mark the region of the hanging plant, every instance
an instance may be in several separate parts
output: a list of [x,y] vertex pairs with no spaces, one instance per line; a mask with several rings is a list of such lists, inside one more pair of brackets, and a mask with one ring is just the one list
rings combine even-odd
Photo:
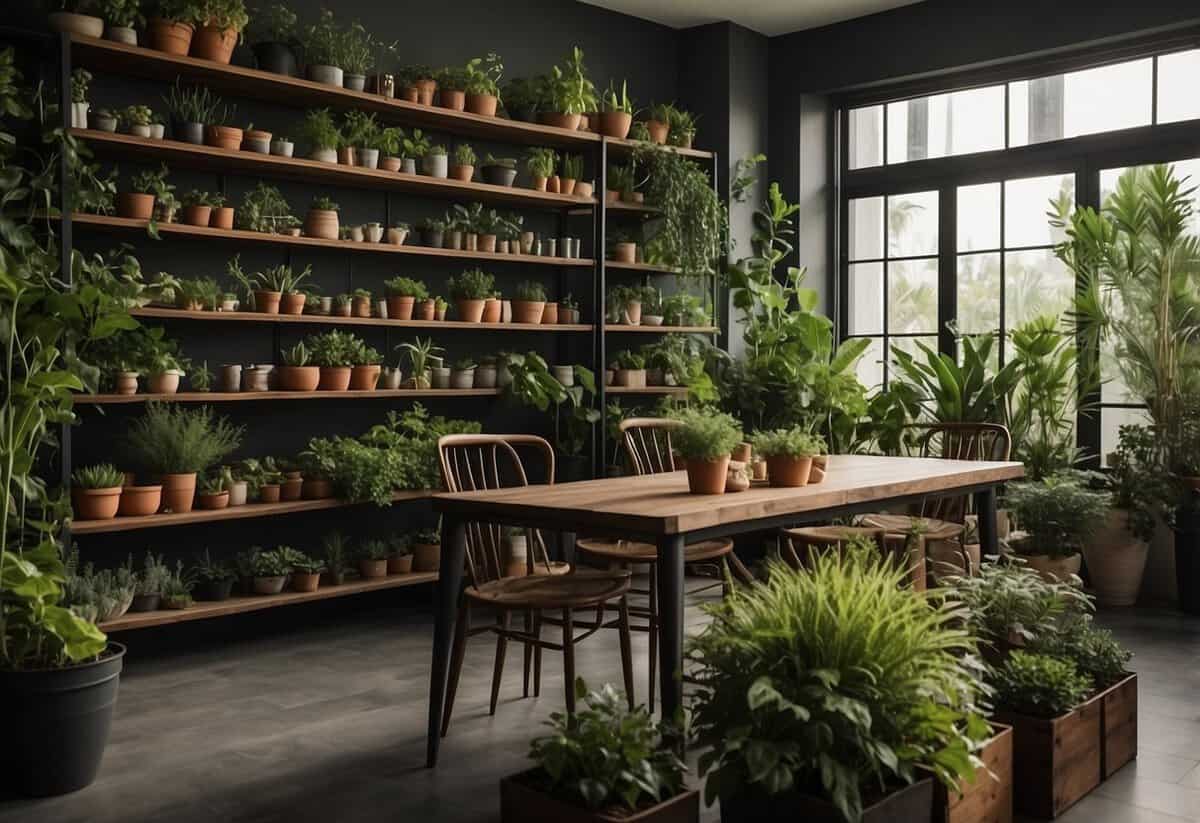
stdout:
[[656,238],[662,258],[678,269],[681,277],[699,279],[716,273],[716,263],[723,255],[728,218],[726,208],[714,188],[710,177],[699,165],[675,152],[643,146],[635,151],[634,162],[639,175],[648,178],[643,186],[647,201],[660,210],[661,217]]

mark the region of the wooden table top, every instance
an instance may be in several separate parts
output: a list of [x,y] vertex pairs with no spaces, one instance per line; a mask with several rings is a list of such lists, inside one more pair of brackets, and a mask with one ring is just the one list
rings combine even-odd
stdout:
[[836,454],[830,458],[830,467],[823,483],[799,488],[754,487],[744,492],[716,495],[691,495],[684,471],[661,474],[471,492],[437,494],[433,498],[434,510],[484,520],[491,518],[568,531],[645,535],[677,534],[760,519],[809,513],[872,502],[946,493],[1019,479],[1025,471],[1019,462],[958,461],[937,459]]

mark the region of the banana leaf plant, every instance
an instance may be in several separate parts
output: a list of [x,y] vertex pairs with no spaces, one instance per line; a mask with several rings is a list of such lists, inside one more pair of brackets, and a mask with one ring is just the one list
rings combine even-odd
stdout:
[[914,341],[920,352],[916,356],[894,345],[892,349],[893,361],[901,378],[917,388],[921,394],[921,404],[927,416],[936,422],[970,422],[1007,423],[1006,400],[1016,386],[1019,377],[1017,361],[1011,361],[991,374],[991,354],[995,339],[990,335],[960,337],[962,360],[961,365],[948,355],[936,351],[920,341]]

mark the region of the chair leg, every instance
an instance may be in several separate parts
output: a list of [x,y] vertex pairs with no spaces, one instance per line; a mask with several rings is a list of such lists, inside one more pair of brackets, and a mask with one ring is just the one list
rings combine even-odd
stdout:
[[659,632],[658,619],[657,584],[657,564],[650,564],[649,587],[650,591],[649,604],[649,678],[648,711],[654,713],[656,691],[656,677],[658,661],[658,636]]
[[567,714],[569,719],[573,722],[575,711],[575,674],[573,617],[571,608],[563,608],[562,613],[562,637],[565,693]]
[[753,584],[756,580],[753,574],[743,563],[734,551],[729,554],[727,558],[728,562],[732,567],[735,578],[741,582],[747,585]]
[[444,709],[441,730],[441,737],[446,736],[451,717],[464,657],[467,635],[470,625],[470,609],[469,604],[465,603],[460,607],[456,622],[449,675],[448,689]]
[[[542,648],[539,644],[533,644],[533,693],[535,698],[540,697],[541,677]],[[540,640],[541,635],[542,617],[540,611],[535,611],[533,617],[533,637]]]
[[619,622],[618,626],[624,683],[629,708],[632,712],[635,708],[635,702],[629,610],[627,596],[622,596],[619,602]]
[[722,576],[722,598],[728,598],[732,592],[733,588],[733,580],[731,566],[729,560],[729,556],[722,558],[720,569]]
[[[523,697],[527,699],[530,695],[530,680],[532,660],[532,645],[527,642],[523,644]],[[524,630],[527,635],[531,633],[532,627],[532,610],[526,610],[524,614]]]
[[[494,670],[492,684],[490,706],[490,714],[495,715],[503,672],[507,644],[507,638],[505,634],[497,633],[497,639]],[[497,625],[506,632],[511,626],[511,612],[505,609],[497,618]]]

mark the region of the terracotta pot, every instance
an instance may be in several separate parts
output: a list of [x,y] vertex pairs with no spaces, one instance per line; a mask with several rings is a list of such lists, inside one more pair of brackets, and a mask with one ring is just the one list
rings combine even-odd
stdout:
[[228,206],[212,207],[210,217],[210,227],[225,230],[232,230],[234,221],[235,211],[234,207]]
[[135,372],[118,372],[114,378],[114,389],[115,393],[123,395],[132,395],[137,393],[138,389],[138,379],[139,375]]
[[537,191],[547,192],[548,188],[548,177],[534,176],[532,179],[532,188]]
[[543,301],[512,300],[513,314],[513,322],[525,324],[540,324],[542,322],[542,317],[546,303]]
[[724,494],[730,460],[729,454],[714,460],[704,460],[696,459],[687,461],[687,473],[689,489],[692,494]]
[[375,579],[387,576],[387,568],[388,560],[385,558],[378,560],[359,559],[358,565],[360,576],[365,579]]
[[391,172],[399,172],[402,167],[402,158],[394,156],[386,156],[380,158],[378,167],[383,170]]
[[574,194],[577,181],[575,178],[561,177],[560,181],[559,193],[570,196]]
[[212,208],[207,205],[189,205],[183,207],[181,211],[181,222],[187,225],[206,227],[210,225]]
[[387,575],[408,574],[412,572],[413,564],[413,554],[400,554],[390,556],[387,560]]
[[174,394],[178,392],[182,372],[175,370],[170,370],[159,374],[153,374],[148,377],[148,392],[151,394]]
[[307,478],[303,480],[302,491],[302,498],[308,500],[326,499],[333,496],[333,486],[330,480],[326,478]]
[[95,38],[103,37],[105,23],[102,18],[73,12],[53,12],[48,15],[48,22],[51,29],[57,32],[73,34]]
[[540,123],[553,127],[574,131],[578,130],[581,122],[582,116],[579,114],[567,114],[547,112],[539,112],[538,117]]
[[455,300],[456,312],[460,321],[474,323],[481,323],[485,305],[487,301],[481,299],[479,300]]
[[192,510],[196,490],[197,476],[196,472],[166,474],[162,475],[162,500],[163,508],[176,513],[186,513]]
[[302,494],[303,480],[299,477],[285,478],[280,485],[280,501],[293,501],[301,499]]
[[352,368],[348,366],[335,366],[331,367],[321,366],[318,390],[323,391],[346,391],[350,386]]
[[596,130],[602,135],[620,139],[627,138],[632,122],[632,113],[617,111],[615,112],[603,112],[598,114],[595,123]]
[[403,246],[409,234],[409,230],[393,227],[388,227],[385,234],[387,243],[397,246]]
[[279,503],[281,496],[281,486],[276,482],[271,484],[263,484],[259,490],[259,501],[263,503]]
[[666,145],[669,132],[669,124],[656,120],[646,120],[646,125],[650,135],[651,142],[661,145]]
[[735,447],[730,457],[734,461],[746,464],[752,463],[752,446],[749,442],[744,442]]
[[340,230],[338,210],[310,209],[307,214],[303,226],[303,232],[305,236],[324,239],[335,240],[339,238]]
[[260,595],[272,595],[279,594],[283,589],[287,580],[287,575],[277,575],[279,576],[259,577],[257,576],[253,578],[252,588],[254,593]]
[[431,321],[435,319],[436,309],[436,301],[432,299],[428,299],[414,305],[413,314],[413,319]]
[[118,511],[119,516],[146,516],[155,514],[161,506],[163,486],[157,484],[136,486],[132,485],[124,486],[121,490]]
[[631,388],[643,388],[647,385],[646,380],[646,369],[616,369],[615,384],[619,386]]
[[414,296],[389,296],[387,299],[387,311],[389,319],[406,320],[412,320],[415,301]]
[[1129,529],[1128,511],[1110,508],[1105,522],[1093,535],[1085,546],[1083,552],[1089,572],[1091,587],[1100,606],[1133,606],[1136,602],[1143,578],[1149,549],[1148,543],[1136,538]]
[[632,242],[619,242],[614,245],[613,258],[614,262],[629,263],[636,263],[637,244]]
[[279,309],[280,313],[288,315],[302,315],[306,304],[306,295],[298,292],[288,292],[282,294],[280,298]]
[[475,167],[472,165],[466,165],[452,164],[449,168],[449,177],[454,180],[465,182],[470,182],[474,174]]
[[622,321],[625,325],[636,326],[641,325],[642,313],[642,304],[640,300],[629,300],[624,307],[622,314]]
[[316,366],[284,366],[278,367],[279,383],[279,388],[284,391],[309,392],[315,391],[320,381],[320,368]]
[[223,64],[229,64],[235,47],[239,38],[239,32],[234,29],[221,29],[211,25],[205,24],[195,31],[191,45],[190,52],[193,57],[209,60]]
[[315,572],[311,573],[305,572],[293,571],[291,574],[291,587],[293,591],[300,592],[314,592],[318,589],[321,576],[321,572]]
[[496,323],[501,322],[502,311],[503,307],[503,301],[495,298],[489,298],[485,303],[482,315],[482,322],[489,323]]
[[561,179],[559,175],[552,175],[548,178],[546,192],[558,194],[561,190]]
[[486,94],[466,93],[465,105],[466,111],[478,115],[491,117],[496,115],[498,103],[498,98],[494,95]]
[[1078,575],[1081,567],[1082,556],[1078,553],[1067,557],[1051,557],[1047,555],[1021,555],[1028,567],[1038,572],[1044,580],[1051,582],[1068,582],[1072,575]]
[[556,302],[546,302],[544,305],[540,323],[545,324],[559,324],[559,304]]
[[497,237],[495,234],[483,234],[479,236],[477,249],[481,252],[488,253],[496,253]]
[[230,499],[230,495],[227,490],[215,493],[203,493],[198,496],[197,501],[198,508],[205,510],[216,510],[228,507]]
[[152,217],[156,198],[154,194],[136,193],[117,193],[116,203],[117,217],[141,220],[148,220]]
[[241,128],[217,125],[208,125],[205,130],[205,143],[210,146],[231,151],[238,151],[241,146],[244,134]]
[[432,79],[425,78],[416,81],[415,86],[417,93],[417,102],[422,105],[432,105],[434,96],[437,89],[437,82]]
[[274,367],[268,366],[252,366],[242,370],[242,390],[246,392],[267,392],[270,388],[269,384],[270,374]]
[[587,198],[592,199],[594,192],[594,183],[590,181],[577,181],[574,192],[577,197]]
[[370,298],[357,296],[352,298],[351,307],[352,305],[352,316],[356,317],[365,318],[371,317],[371,303]]
[[87,489],[76,487],[72,489],[73,517],[78,520],[106,520],[116,518],[122,494],[122,486],[109,487],[111,488]]
[[439,106],[454,111],[464,111],[466,98],[465,91],[461,90],[441,89],[439,95]]
[[256,312],[268,314],[279,314],[282,298],[283,296],[281,292],[274,291],[256,290],[254,293],[254,308]]
[[195,30],[191,23],[170,21],[158,17],[150,18],[147,30],[147,41],[149,48],[175,55],[184,56],[188,54]]
[[767,471],[770,485],[774,487],[799,487],[807,485],[812,466],[812,457],[795,458],[784,455],[766,456]]
[[433,544],[415,543],[413,547],[413,572],[434,572],[439,570],[440,564],[440,544]]
[[349,389],[356,391],[371,391],[375,390],[381,371],[381,366],[377,364],[375,365],[357,365],[352,368]]
[[830,458],[828,455],[817,455],[812,458],[812,467],[808,481],[809,484],[816,484],[822,482],[825,478],[829,470]]

